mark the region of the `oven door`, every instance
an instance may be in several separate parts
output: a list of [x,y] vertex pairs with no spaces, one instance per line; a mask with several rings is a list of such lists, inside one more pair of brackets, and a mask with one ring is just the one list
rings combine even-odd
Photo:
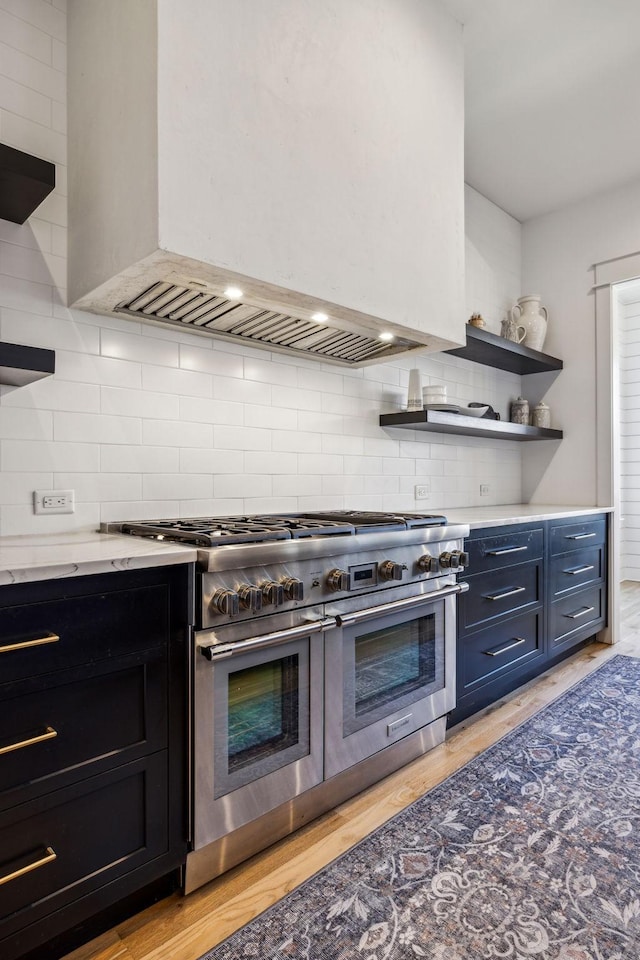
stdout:
[[196,850],[253,820],[322,781],[323,777],[322,725],[323,661],[322,632],[336,621],[320,621],[265,633],[235,642],[225,643],[225,629],[196,634],[197,650],[195,673],[194,715],[194,844]]
[[455,705],[456,594],[467,588],[467,584],[457,583],[429,593],[337,615],[337,627],[325,635],[325,778],[329,778],[446,715]]

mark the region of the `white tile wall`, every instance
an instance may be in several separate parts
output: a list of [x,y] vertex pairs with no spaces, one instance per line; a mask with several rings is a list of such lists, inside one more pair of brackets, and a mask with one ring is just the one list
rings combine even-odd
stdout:
[[620,417],[620,485],[621,507],[621,578],[640,581],[640,301],[619,306],[619,317]]
[[[0,387],[0,535],[96,527],[101,521],[122,518],[338,507],[439,510],[465,505],[518,502],[521,496],[520,445],[379,428],[378,413],[398,409],[405,403],[409,367],[420,367],[424,383],[446,382],[451,402],[487,401],[506,418],[509,401],[520,392],[520,378],[443,355],[431,355],[353,371],[153,327],[112,317],[99,317],[66,309],[66,59],[65,0],[0,0],[0,141],[56,162],[57,188],[23,227],[0,221],[0,339],[56,349],[56,376],[22,388]],[[471,189],[467,189],[467,310],[482,312],[490,328],[499,333],[501,319],[520,293],[520,225]],[[31,509],[32,491],[38,487],[76,490],[76,514],[36,518]],[[415,502],[414,486],[429,480],[431,498]],[[479,483],[490,485],[490,497],[479,498]]]

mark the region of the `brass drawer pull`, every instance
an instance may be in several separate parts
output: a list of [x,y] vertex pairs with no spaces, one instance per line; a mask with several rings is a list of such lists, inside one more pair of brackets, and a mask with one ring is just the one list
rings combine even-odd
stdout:
[[582,617],[590,613],[595,611],[595,607],[591,606],[590,607],[586,607],[573,614],[564,614],[565,617],[571,619],[577,619]]
[[566,535],[564,539],[575,540],[580,540],[594,537],[597,535],[594,531],[590,533],[586,533],[573,535]]
[[51,862],[58,858],[52,847],[46,847],[46,852],[45,856],[15,871],[0,877],[0,885],[18,878]]
[[57,634],[51,633],[41,637],[28,640],[4,645],[0,645],[0,653],[15,651],[45,644],[47,644],[59,641],[61,639]]
[[56,730],[49,726],[47,726],[44,733],[25,739],[21,741],[2,746],[0,744],[0,755],[5,754],[54,738],[58,735]]
[[501,549],[491,551],[487,551],[487,556],[500,556],[517,552],[527,551],[530,548],[527,546],[519,546],[517,547],[509,547]]
[[569,575],[577,575],[591,571],[595,569],[595,565],[585,565],[585,566],[569,569],[563,570],[563,573]]
[[492,601],[499,600],[518,594],[525,591],[527,589],[523,586],[513,588],[509,588],[501,593],[497,594],[489,595],[484,595],[484,598]]
[[484,651],[485,654],[493,657],[498,656],[505,653],[514,648],[526,643],[526,638],[514,638],[514,640],[503,647],[495,650],[490,650]]

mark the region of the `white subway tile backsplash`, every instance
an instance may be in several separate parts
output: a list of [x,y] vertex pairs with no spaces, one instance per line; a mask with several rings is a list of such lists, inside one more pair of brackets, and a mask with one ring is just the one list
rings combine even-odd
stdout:
[[146,390],[196,397],[210,398],[213,394],[212,377],[207,374],[179,369],[174,369],[162,366],[153,366],[145,364],[142,368],[142,387]]
[[142,473],[179,473],[179,449],[174,447],[134,446],[106,445],[101,451],[101,471],[123,473],[129,472]]
[[179,367],[179,344],[145,338],[135,332],[125,332],[108,329],[102,329],[100,333],[100,352],[102,356],[148,364],[160,365],[164,367]]
[[104,386],[100,390],[100,407],[103,414],[167,420],[178,420],[180,416],[180,400],[177,396],[132,389]]
[[143,423],[142,437],[143,443],[147,446],[164,446],[212,448],[213,442],[214,429],[210,424],[202,423],[192,423],[181,420],[156,420],[146,419]]
[[53,425],[53,416],[50,411],[27,408],[14,407],[4,405],[0,407],[0,438],[9,439],[52,440],[54,436]]
[[[0,0],[0,140],[57,163],[57,187],[25,226],[0,222],[0,338],[56,350],[56,375],[22,388],[0,387],[0,535],[94,527],[103,520],[334,508],[435,510],[479,502],[479,482],[490,482],[491,497],[480,502],[515,502],[520,499],[521,469],[519,445],[380,428],[378,413],[405,407],[409,368],[419,367],[424,384],[446,381],[451,399],[487,401],[506,418],[510,399],[522,392],[520,378],[447,355],[418,353],[389,363],[351,370],[160,325],[72,310],[65,306],[67,239],[66,97],[66,0]],[[480,310],[495,333],[510,304],[520,295],[520,225],[472,190],[467,190],[467,301],[469,312]],[[42,518],[32,515],[31,490],[45,487],[76,490],[76,514]],[[414,486],[421,478],[431,483],[430,500],[415,502]],[[628,461],[640,451],[636,436],[622,438]]]
[[185,448],[180,450],[180,473],[196,473],[201,474],[208,473],[212,475],[227,473],[239,473],[243,471],[245,452],[233,450]]
[[15,310],[2,307],[0,311],[0,329],[3,338],[10,342],[27,344],[57,350],[65,350],[88,354],[98,354],[100,350],[100,335],[98,329],[83,323],[35,315],[27,311]]
[[271,435],[269,431],[262,429],[249,427],[217,425],[214,428],[214,448],[225,449],[236,449],[250,451],[271,450]]
[[92,413],[55,412],[53,416],[54,428],[54,438],[56,442],[61,441],[95,442],[103,444],[140,444],[142,437],[142,420],[131,417],[122,417],[103,415],[97,416]]
[[243,357],[235,357],[228,354],[220,353],[211,348],[212,341],[199,340],[195,344],[193,336],[190,343],[179,343],[180,355],[179,366],[184,369],[213,374],[224,377],[243,378]]
[[178,500],[211,498],[213,494],[213,477],[208,474],[154,474],[143,474],[143,480],[142,499],[158,500]]
[[270,497],[274,494],[272,488],[273,478],[269,475],[226,474],[213,476],[214,497],[227,499],[238,498],[245,499],[247,498]]
[[100,470],[100,446],[95,443],[83,443],[22,440],[9,439],[0,441],[0,461],[3,471],[38,472],[60,471],[95,472]]
[[283,474],[294,474],[298,472],[298,457],[297,453],[269,452],[245,452],[244,457],[244,469],[246,474],[268,474],[272,475]]
[[246,409],[243,404],[235,402],[186,397],[180,397],[179,402],[179,416],[182,420],[214,424],[241,425],[245,422]]
[[231,401],[246,404],[253,404],[270,405],[272,396],[272,386],[259,382],[219,376],[213,378],[213,397],[225,401]]

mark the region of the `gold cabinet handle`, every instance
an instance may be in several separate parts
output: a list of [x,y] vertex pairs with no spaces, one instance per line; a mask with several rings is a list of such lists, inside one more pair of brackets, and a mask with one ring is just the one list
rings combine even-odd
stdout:
[[42,637],[34,638],[29,640],[2,645],[0,645],[0,653],[10,652],[59,641],[60,637],[56,634],[50,633]]
[[21,741],[5,745],[0,745],[0,755],[6,754],[56,737],[58,734],[54,728],[47,726],[44,732]]
[[0,885],[18,878],[51,862],[58,858],[52,847],[46,847],[46,852],[44,856],[21,868],[3,876],[0,876]]
[[484,651],[485,654],[494,657],[505,653],[514,648],[526,643],[526,638],[518,638],[517,637],[506,645],[498,649]]

